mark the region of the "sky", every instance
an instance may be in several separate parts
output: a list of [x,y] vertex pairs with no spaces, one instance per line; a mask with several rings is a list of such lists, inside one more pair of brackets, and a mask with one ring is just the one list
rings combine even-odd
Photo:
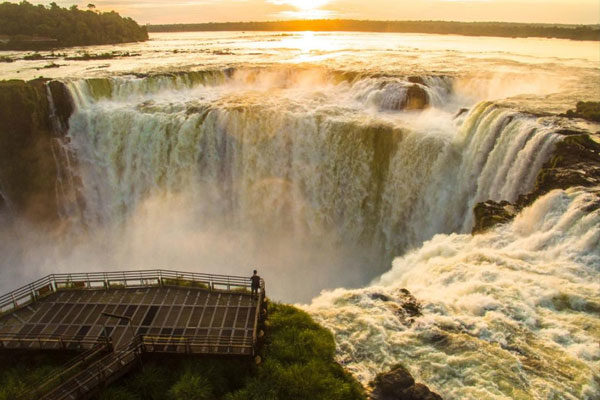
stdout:
[[[69,1],[55,0],[60,6],[70,6],[77,3],[82,9],[91,1],[99,10],[106,11],[114,10],[143,24],[260,21],[305,18],[336,18],[386,20],[443,20],[466,21],[493,21],[584,24],[600,24],[600,0],[101,0]],[[49,4],[52,0],[47,1],[29,0],[33,3]]]

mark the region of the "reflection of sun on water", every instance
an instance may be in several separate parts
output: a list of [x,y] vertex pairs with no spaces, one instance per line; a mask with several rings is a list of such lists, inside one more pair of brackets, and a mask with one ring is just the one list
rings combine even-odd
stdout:
[[317,49],[318,45],[318,43],[316,39],[315,38],[315,33],[311,31],[307,31],[302,33],[302,37],[299,40],[299,49],[304,53],[308,53],[313,50]]

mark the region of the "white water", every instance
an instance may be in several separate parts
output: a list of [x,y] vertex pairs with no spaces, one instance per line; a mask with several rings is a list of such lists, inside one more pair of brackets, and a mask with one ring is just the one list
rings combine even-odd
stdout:
[[[322,323],[336,333],[340,361],[365,383],[378,372],[401,361],[417,378],[426,382],[449,399],[597,399],[599,394],[600,349],[598,345],[600,334],[600,286],[598,280],[600,269],[600,191],[569,190],[552,192],[521,213],[514,222],[482,235],[438,235],[418,249],[394,260],[392,269],[365,289],[351,291],[342,289],[324,293],[306,308]],[[402,298],[400,288],[408,288],[423,304],[423,314],[411,325],[405,325],[396,313],[395,301]],[[390,303],[370,297],[375,292],[391,297]],[[588,211],[593,204],[596,211]]]
[[[293,257],[292,268],[282,268],[277,277],[284,280],[305,275],[306,287],[273,287],[273,296],[289,300],[307,300],[322,289],[339,285],[359,286],[386,270],[392,256],[422,243],[436,233],[469,232],[473,226],[472,211],[474,203],[490,199],[512,201],[532,188],[537,172],[553,150],[558,125],[540,122],[537,118],[484,102],[474,105],[472,111],[454,120],[457,109],[468,101],[453,93],[451,78],[424,77],[432,108],[422,112],[403,112],[396,110],[406,94],[405,88],[414,85],[402,77],[355,77],[322,68],[291,68],[287,67],[200,72],[140,78],[131,77],[71,81],[68,86],[76,101],[76,111],[70,120],[69,149],[79,162],[74,174],[79,176],[84,207],[71,210],[76,225],[83,214],[83,224],[90,229],[126,229],[147,201],[167,216],[172,210],[171,198],[184,199],[191,220],[180,230],[207,235],[220,243],[222,232],[252,239],[235,253],[258,254],[274,242],[283,249],[281,257],[252,259],[245,263],[290,264],[283,259]],[[199,269],[227,269],[231,263],[203,254],[193,254]],[[295,261],[305,252],[311,253],[311,269]],[[190,254],[178,246],[168,253]],[[211,259],[211,266],[199,260]],[[130,259],[117,261],[131,265]]]

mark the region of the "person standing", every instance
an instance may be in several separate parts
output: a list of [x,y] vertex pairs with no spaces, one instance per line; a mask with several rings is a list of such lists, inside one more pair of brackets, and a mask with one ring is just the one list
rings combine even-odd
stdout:
[[253,273],[252,277],[250,277],[251,283],[251,288],[253,297],[256,298],[258,297],[258,291],[260,287],[260,285],[261,279],[259,275],[257,275],[257,270],[254,270]]

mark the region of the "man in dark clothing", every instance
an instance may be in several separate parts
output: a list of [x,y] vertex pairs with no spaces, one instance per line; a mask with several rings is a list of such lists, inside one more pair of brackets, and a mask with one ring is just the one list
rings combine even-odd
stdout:
[[253,270],[253,276],[249,279],[251,280],[251,284],[252,294],[254,298],[258,297],[258,291],[260,287],[261,278],[257,274],[257,270]]

